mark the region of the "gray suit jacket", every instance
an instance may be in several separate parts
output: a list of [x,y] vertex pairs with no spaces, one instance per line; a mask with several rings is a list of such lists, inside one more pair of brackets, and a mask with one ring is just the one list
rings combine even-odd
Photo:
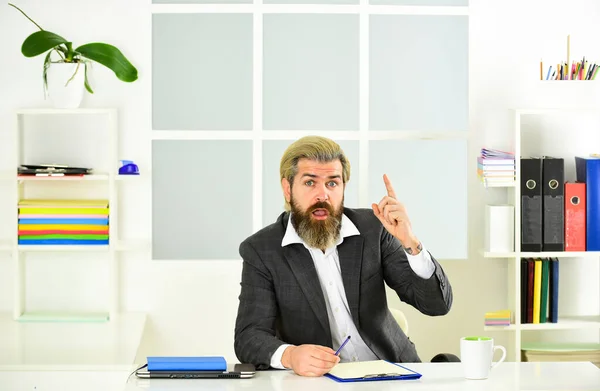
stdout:
[[[281,344],[316,344],[333,348],[331,335],[324,297],[313,261],[307,249],[302,244],[292,244],[282,248],[281,243],[287,227],[289,214],[284,212],[276,221],[243,241],[239,249],[243,264],[234,346],[237,357],[243,363],[252,363],[259,369],[269,369],[271,357]],[[388,309],[384,283],[396,291],[400,299],[428,315],[444,315],[449,311],[453,299],[451,286],[442,268],[434,258],[435,272],[429,279],[423,279],[414,273],[398,240],[388,233],[370,209],[345,209],[344,213],[358,228],[360,235],[347,237],[338,247],[338,251],[343,282],[352,318],[363,340],[380,359],[396,362],[420,362],[413,344],[402,331]]]

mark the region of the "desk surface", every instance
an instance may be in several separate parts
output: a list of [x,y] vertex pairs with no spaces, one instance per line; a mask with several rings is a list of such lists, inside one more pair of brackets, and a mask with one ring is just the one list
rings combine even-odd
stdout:
[[424,363],[405,365],[422,374],[422,378],[418,380],[394,381],[376,381],[356,383],[339,383],[325,377],[317,378],[304,378],[296,375],[290,371],[275,370],[258,372],[253,379],[195,379],[191,380],[151,379],[137,379],[132,375],[124,391],[155,391],[202,390],[215,391],[244,390],[289,391],[370,390],[397,391],[400,386],[402,390],[465,390],[470,391],[483,390],[487,391],[500,390],[600,390],[600,369],[590,362],[563,362],[559,363],[539,362],[515,363],[506,361],[493,370],[489,378],[485,380],[467,380],[462,377],[462,368],[460,363]]

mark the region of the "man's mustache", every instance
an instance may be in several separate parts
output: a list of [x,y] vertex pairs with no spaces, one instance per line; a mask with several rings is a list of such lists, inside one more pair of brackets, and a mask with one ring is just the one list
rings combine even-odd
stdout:
[[333,207],[328,203],[324,202],[317,202],[310,207],[307,212],[310,213],[318,209],[324,209],[328,211],[330,215],[334,213]]

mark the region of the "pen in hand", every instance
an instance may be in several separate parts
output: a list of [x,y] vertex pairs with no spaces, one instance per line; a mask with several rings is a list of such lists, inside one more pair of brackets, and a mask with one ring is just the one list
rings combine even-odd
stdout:
[[349,340],[350,340],[351,336],[349,335],[344,341],[335,353],[336,356],[338,356],[343,347],[346,345]]

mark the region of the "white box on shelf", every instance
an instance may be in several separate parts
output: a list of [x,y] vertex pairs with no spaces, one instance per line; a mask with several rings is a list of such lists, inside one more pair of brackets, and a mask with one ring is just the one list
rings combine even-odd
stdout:
[[510,205],[486,205],[485,228],[485,252],[514,252],[514,206]]

